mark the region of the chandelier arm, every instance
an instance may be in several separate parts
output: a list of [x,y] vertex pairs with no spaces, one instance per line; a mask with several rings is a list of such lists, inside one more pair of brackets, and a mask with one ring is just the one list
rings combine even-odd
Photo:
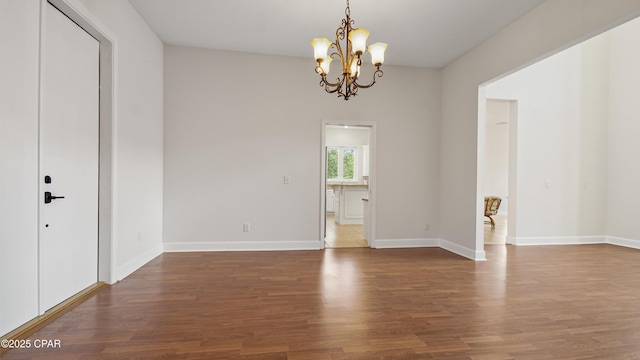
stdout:
[[372,77],[372,81],[369,84],[365,85],[359,84],[355,78],[354,82],[353,82],[357,88],[369,88],[373,86],[376,82],[376,75],[378,78],[383,76],[383,72],[378,66],[377,69],[374,73]]
[[342,89],[341,86],[330,86],[325,83],[325,84],[324,88],[327,93],[334,93],[338,92],[339,94],[342,93],[341,90]]
[[338,97],[338,98],[342,97],[346,99],[344,100],[348,99],[348,95],[345,95],[344,91],[343,93],[343,89],[342,86],[334,89],[333,93],[336,93],[337,91]]
[[[344,76],[341,78],[337,78],[335,83],[331,83],[327,78],[327,74],[324,73],[320,63],[318,63],[315,70],[320,76],[321,77],[320,86],[331,87],[337,87],[341,86],[344,81]],[[340,57],[340,53],[334,52],[327,56],[332,58],[337,55],[339,57]],[[331,91],[334,92],[336,91]]]
[[342,78],[337,79],[337,83],[332,83],[328,81],[326,75],[321,75],[320,87],[321,86],[323,86],[328,93],[332,93],[336,92],[341,89],[342,86],[344,82],[344,77]]
[[341,97],[342,92],[340,91],[341,89],[342,88],[338,87],[331,89],[325,87],[325,91],[328,93],[335,93],[337,92]]
[[343,84],[343,80],[341,79],[336,79],[339,80],[335,83],[332,83],[325,79],[327,78],[325,77],[322,78],[324,79],[320,81],[326,86],[335,87],[339,87]]

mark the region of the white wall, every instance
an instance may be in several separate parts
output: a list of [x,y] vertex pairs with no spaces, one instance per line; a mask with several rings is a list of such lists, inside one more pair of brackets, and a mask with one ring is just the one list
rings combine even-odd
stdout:
[[486,86],[486,97],[517,100],[518,112],[517,144],[518,148],[516,227],[516,244],[520,238],[535,238],[539,241],[553,242],[559,238],[589,236],[601,236],[605,234],[605,218],[602,213],[606,203],[606,161],[607,87],[608,67],[606,61],[608,48],[605,36],[600,36],[548,58]]
[[40,2],[36,0],[0,0],[0,273],[3,279],[0,288],[0,336],[36,316],[38,311],[38,180],[38,137],[39,39],[40,25],[39,12]]
[[484,149],[484,131],[478,130],[478,119],[483,117],[478,112],[479,86],[506,73],[511,72],[607,29],[640,14],[640,0],[621,0],[613,2],[594,0],[567,0],[563,1],[546,1],[478,46],[443,69],[442,89],[441,164],[440,170],[441,188],[441,226],[440,237],[454,246],[468,250],[469,258],[484,259],[483,243],[482,196],[483,156],[477,149]]
[[640,20],[635,20],[611,31],[610,36],[611,59],[610,66],[610,87],[609,140],[608,173],[607,234],[617,242],[635,242],[636,248],[640,242],[640,226],[638,204],[640,204],[640,170],[637,159],[640,159],[640,110],[638,104],[638,94],[640,94],[640,42]]
[[[114,144],[105,146],[113,151],[113,205],[112,224],[102,222],[102,226],[111,226],[113,236],[112,247],[111,282],[123,278],[162,251],[162,198],[163,108],[162,103],[163,69],[163,46],[126,0],[109,1],[81,0],[56,1],[56,3],[72,10],[104,32],[114,43],[113,59],[114,83],[113,91],[114,133]],[[40,0],[1,0],[0,6],[0,168],[0,274],[12,274],[2,285],[0,300],[0,335],[37,316],[37,239],[38,183],[38,75],[40,12]]]
[[[165,46],[165,193],[164,232],[165,250],[285,249],[320,248],[320,225],[321,157],[323,146],[321,142],[322,120],[375,121],[378,129],[377,150],[377,238],[395,240],[428,238],[437,233],[438,196],[440,76],[435,70],[385,66],[385,74],[372,89],[362,89],[358,95],[347,102],[324,92],[313,69],[313,60],[169,46]],[[251,232],[242,232],[242,223],[251,223]],[[282,180],[285,175],[291,176],[291,184],[285,186]],[[424,230],[424,222],[432,223],[431,232]]]
[[358,181],[362,183],[363,181],[362,173],[364,164],[363,145],[370,145],[370,136],[371,130],[367,127],[350,127],[348,128],[327,126],[325,133],[325,146],[350,146],[356,148],[357,173],[359,178]]
[[[605,242],[640,248],[640,229],[635,214],[635,205],[640,199],[640,171],[627,162],[640,156],[640,145],[636,142],[640,134],[639,111],[634,99],[638,91],[640,48],[636,45],[640,32],[640,19],[635,19],[608,32],[487,86],[487,96],[517,99],[519,105],[518,162],[518,215],[514,243],[555,243]],[[538,172],[551,179],[552,187],[542,190]],[[548,132],[539,132],[539,128],[554,129],[552,138]],[[545,87],[553,80],[553,93]],[[555,179],[561,180],[560,187]]]
[[607,160],[608,146],[607,135],[609,103],[609,45],[608,34],[604,33],[580,44],[581,58],[580,90],[581,94],[580,100],[579,144],[576,149],[579,155],[578,171],[571,189],[579,201],[576,205],[579,209],[577,215],[576,234],[580,236],[594,236],[594,242],[606,234],[606,217],[603,213],[607,202]]
[[122,279],[162,252],[163,162],[163,44],[126,0],[103,1],[97,0],[68,0],[75,7],[93,20],[99,27],[113,38],[115,47],[114,134],[113,206],[114,270],[115,281]]
[[508,213],[508,207],[509,203],[508,198],[509,154],[509,137],[510,103],[506,101],[496,101],[488,100],[486,104],[486,132],[485,159],[484,192],[485,196],[497,196],[501,198],[501,204],[499,210],[499,215],[504,215]]

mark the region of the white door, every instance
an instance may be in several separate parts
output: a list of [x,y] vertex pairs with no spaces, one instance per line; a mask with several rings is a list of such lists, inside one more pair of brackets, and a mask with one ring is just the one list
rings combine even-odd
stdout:
[[40,177],[42,193],[40,199],[40,312],[42,313],[84,289],[97,282],[98,260],[98,199],[99,43],[86,32],[51,5],[47,4],[43,20],[40,134]]

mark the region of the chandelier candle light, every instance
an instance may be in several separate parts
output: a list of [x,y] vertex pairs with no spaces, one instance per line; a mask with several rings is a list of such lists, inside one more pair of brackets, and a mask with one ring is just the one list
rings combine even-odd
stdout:
[[[361,28],[353,28],[354,22],[350,17],[349,0],[346,0],[345,17],[336,32],[335,44],[326,38],[314,38],[311,43],[314,49],[314,56],[317,63],[315,70],[321,77],[320,86],[324,87],[327,93],[338,93],[338,97],[342,97],[346,100],[356,95],[359,88],[368,88],[374,85],[377,77],[381,77],[383,73],[380,68],[384,61],[384,53],[388,45],[378,42],[371,45],[367,48],[366,42],[370,32]],[[376,69],[371,82],[365,85],[358,83],[362,62],[362,55],[366,49],[371,55],[372,62]],[[335,56],[339,57],[342,68],[342,75],[333,83],[326,79]],[[344,49],[339,43],[344,41]],[[335,50],[328,55],[329,49]]]

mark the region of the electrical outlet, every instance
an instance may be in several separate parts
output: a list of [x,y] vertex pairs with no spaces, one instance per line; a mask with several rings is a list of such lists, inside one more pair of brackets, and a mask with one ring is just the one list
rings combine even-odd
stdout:
[[250,223],[244,223],[243,226],[243,231],[246,232],[250,232]]
[[290,176],[284,176],[283,180],[284,184],[290,184]]

